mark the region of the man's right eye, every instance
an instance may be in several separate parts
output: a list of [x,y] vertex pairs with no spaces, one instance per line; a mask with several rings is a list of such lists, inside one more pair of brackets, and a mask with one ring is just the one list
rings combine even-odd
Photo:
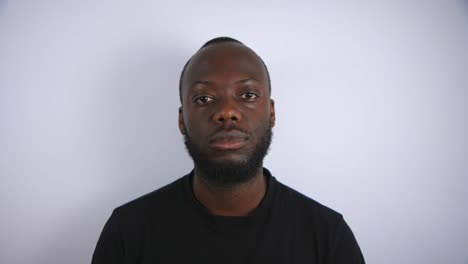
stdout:
[[209,102],[213,101],[213,98],[210,96],[202,95],[204,96],[199,96],[194,99],[194,102],[200,105],[203,104],[209,103]]

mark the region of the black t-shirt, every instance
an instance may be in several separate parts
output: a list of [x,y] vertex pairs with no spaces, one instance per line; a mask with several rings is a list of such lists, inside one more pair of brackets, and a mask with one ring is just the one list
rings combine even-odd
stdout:
[[352,232],[341,215],[277,181],[265,168],[264,173],[268,179],[268,186],[266,194],[258,208],[247,216],[233,217],[212,215],[195,197],[192,190],[193,171],[189,174],[164,187],[139,198],[115,209],[104,227],[96,247],[92,260],[92,264],[111,263],[115,264],[202,263],[234,263],[238,264],[263,263],[278,263],[291,264],[295,263],[322,264],[359,264],[364,263],[363,256]]

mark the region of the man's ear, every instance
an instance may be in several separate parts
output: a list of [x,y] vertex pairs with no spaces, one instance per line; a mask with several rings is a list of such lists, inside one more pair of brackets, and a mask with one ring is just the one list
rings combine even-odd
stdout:
[[186,130],[184,121],[183,116],[183,112],[182,107],[183,106],[179,107],[179,112],[178,123],[179,129],[181,134],[184,135],[186,134]]
[[276,120],[275,109],[275,103],[273,99],[270,99],[270,114],[271,126],[274,127],[275,125]]

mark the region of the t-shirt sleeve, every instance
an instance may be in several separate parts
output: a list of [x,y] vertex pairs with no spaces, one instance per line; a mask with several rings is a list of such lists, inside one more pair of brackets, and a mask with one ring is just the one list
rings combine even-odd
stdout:
[[99,264],[110,263],[117,264],[122,263],[123,255],[123,243],[116,210],[114,210],[104,227],[98,240],[94,253],[92,257],[92,264]]
[[366,264],[362,253],[353,233],[350,228],[342,217],[340,217],[340,220],[337,225],[335,232],[335,237],[332,244],[330,253],[329,264]]

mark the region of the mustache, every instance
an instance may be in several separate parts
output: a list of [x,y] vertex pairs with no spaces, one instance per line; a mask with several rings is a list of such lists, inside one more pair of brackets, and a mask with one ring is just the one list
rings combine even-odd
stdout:
[[225,138],[246,138],[250,137],[250,133],[244,129],[237,127],[234,123],[227,128],[225,127],[220,127],[215,130],[214,132],[209,135],[210,141],[212,141]]

